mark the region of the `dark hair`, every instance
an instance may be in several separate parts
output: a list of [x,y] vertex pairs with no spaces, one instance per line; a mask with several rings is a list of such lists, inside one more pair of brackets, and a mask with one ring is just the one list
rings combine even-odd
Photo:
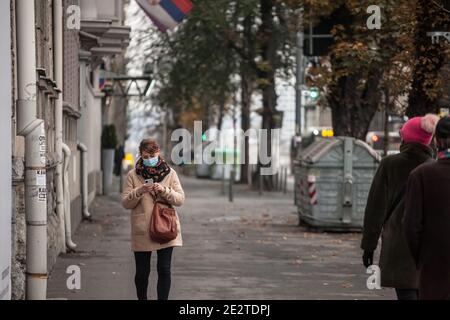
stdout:
[[436,126],[435,134],[436,138],[436,146],[438,149],[438,151],[446,150],[450,148],[450,117],[446,116],[439,120]]
[[152,154],[160,151],[160,147],[156,140],[151,138],[149,138],[141,141],[139,148],[139,152],[142,154],[144,151],[149,153]]

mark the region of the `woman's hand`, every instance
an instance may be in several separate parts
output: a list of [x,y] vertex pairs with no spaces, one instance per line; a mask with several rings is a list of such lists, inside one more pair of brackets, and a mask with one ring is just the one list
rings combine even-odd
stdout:
[[144,185],[137,189],[138,196],[140,196],[146,193],[150,193],[153,189],[153,186],[147,185],[144,184]]
[[154,183],[152,187],[153,187],[153,191],[157,193],[160,193],[164,191],[165,189],[165,187],[158,183]]

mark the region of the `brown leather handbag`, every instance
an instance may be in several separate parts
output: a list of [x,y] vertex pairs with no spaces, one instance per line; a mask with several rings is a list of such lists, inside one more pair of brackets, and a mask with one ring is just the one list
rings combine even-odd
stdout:
[[[150,238],[154,241],[158,243],[163,244],[167,243],[177,238],[178,234],[178,230],[176,218],[176,212],[172,205],[167,203],[161,202],[156,200],[156,196],[152,194],[154,205],[150,222],[150,229],[149,227]],[[166,205],[170,207],[164,207],[159,204]]]

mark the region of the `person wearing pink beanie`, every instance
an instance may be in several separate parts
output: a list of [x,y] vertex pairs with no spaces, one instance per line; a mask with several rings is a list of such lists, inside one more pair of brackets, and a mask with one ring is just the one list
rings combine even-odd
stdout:
[[450,216],[449,212],[450,200],[448,193],[450,186],[450,133],[450,117],[446,116],[437,123],[435,135],[438,160],[418,167],[410,173],[405,199],[405,210],[403,224],[405,238],[420,274],[419,298],[425,300],[450,300]]
[[433,114],[429,114],[423,117],[415,117],[406,122],[400,131],[401,138],[404,143],[420,143],[425,145],[429,145],[431,143],[437,122],[439,121],[439,117]]
[[400,153],[383,158],[374,177],[369,194],[365,212],[363,234],[361,245],[363,252],[363,263],[366,268],[373,264],[374,254],[381,235],[383,240],[381,246],[380,258],[381,282],[381,287],[395,288],[398,300],[417,300],[419,296],[419,273],[403,233],[403,225],[402,221],[404,214],[406,187],[409,175],[414,169],[425,162],[432,161],[433,151],[430,146],[439,117],[430,114],[425,116],[412,118],[404,125],[400,132],[402,143],[400,149]]

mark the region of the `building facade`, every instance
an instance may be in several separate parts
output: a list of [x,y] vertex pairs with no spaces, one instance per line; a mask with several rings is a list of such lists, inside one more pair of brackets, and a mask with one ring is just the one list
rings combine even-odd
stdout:
[[2,196],[0,203],[0,300],[7,300],[11,298],[11,223],[12,201],[12,188],[11,177],[12,173],[11,162],[11,110],[10,105],[12,102],[12,82],[11,78],[12,74],[11,51],[11,31],[10,5],[9,1],[1,1],[0,6],[0,44],[0,59],[2,62],[0,65],[0,105],[2,117],[0,117],[0,145],[3,155],[0,159],[0,163],[3,169],[0,173],[0,193]]
[[88,184],[89,201],[92,201],[96,193],[102,192],[101,154],[89,152],[89,150],[101,150],[101,131],[104,124],[115,124],[118,131],[119,145],[123,140],[126,132],[126,108],[128,103],[126,99],[113,99],[107,98],[102,90],[107,75],[121,72],[123,68],[123,59],[125,51],[128,46],[131,29],[124,25],[124,8],[125,2],[121,0],[81,0],[81,18],[80,43],[81,47],[80,56],[80,81],[81,99],[80,103],[82,116],[79,123],[79,139],[88,149],[88,168],[89,173]]
[[[3,62],[0,67],[0,99],[2,108],[0,146],[8,156],[2,157],[3,170],[0,174],[0,207],[0,299],[23,299],[27,298],[27,261],[27,255],[33,254],[31,245],[27,250],[27,229],[29,225],[27,212],[30,206],[26,199],[29,179],[26,173],[26,138],[18,133],[20,89],[18,84],[25,71],[20,63],[22,59],[20,41],[24,41],[24,34],[18,25],[19,18],[23,19],[23,11],[35,20],[35,36],[26,38],[35,52],[36,64],[32,66],[36,74],[35,93],[32,98],[36,105],[36,117],[44,123],[45,135],[42,141],[41,158],[46,160],[41,189],[46,191],[39,200],[46,202],[46,273],[50,272],[59,255],[76,248],[70,237],[84,218],[88,217],[88,209],[95,196],[102,193],[101,142],[101,131],[105,115],[105,98],[100,85],[102,69],[110,61],[120,60],[127,46],[129,35],[129,28],[123,26],[123,2],[119,0],[34,0],[34,8],[21,0],[1,1],[0,56]],[[70,26],[79,19],[79,28]]]

